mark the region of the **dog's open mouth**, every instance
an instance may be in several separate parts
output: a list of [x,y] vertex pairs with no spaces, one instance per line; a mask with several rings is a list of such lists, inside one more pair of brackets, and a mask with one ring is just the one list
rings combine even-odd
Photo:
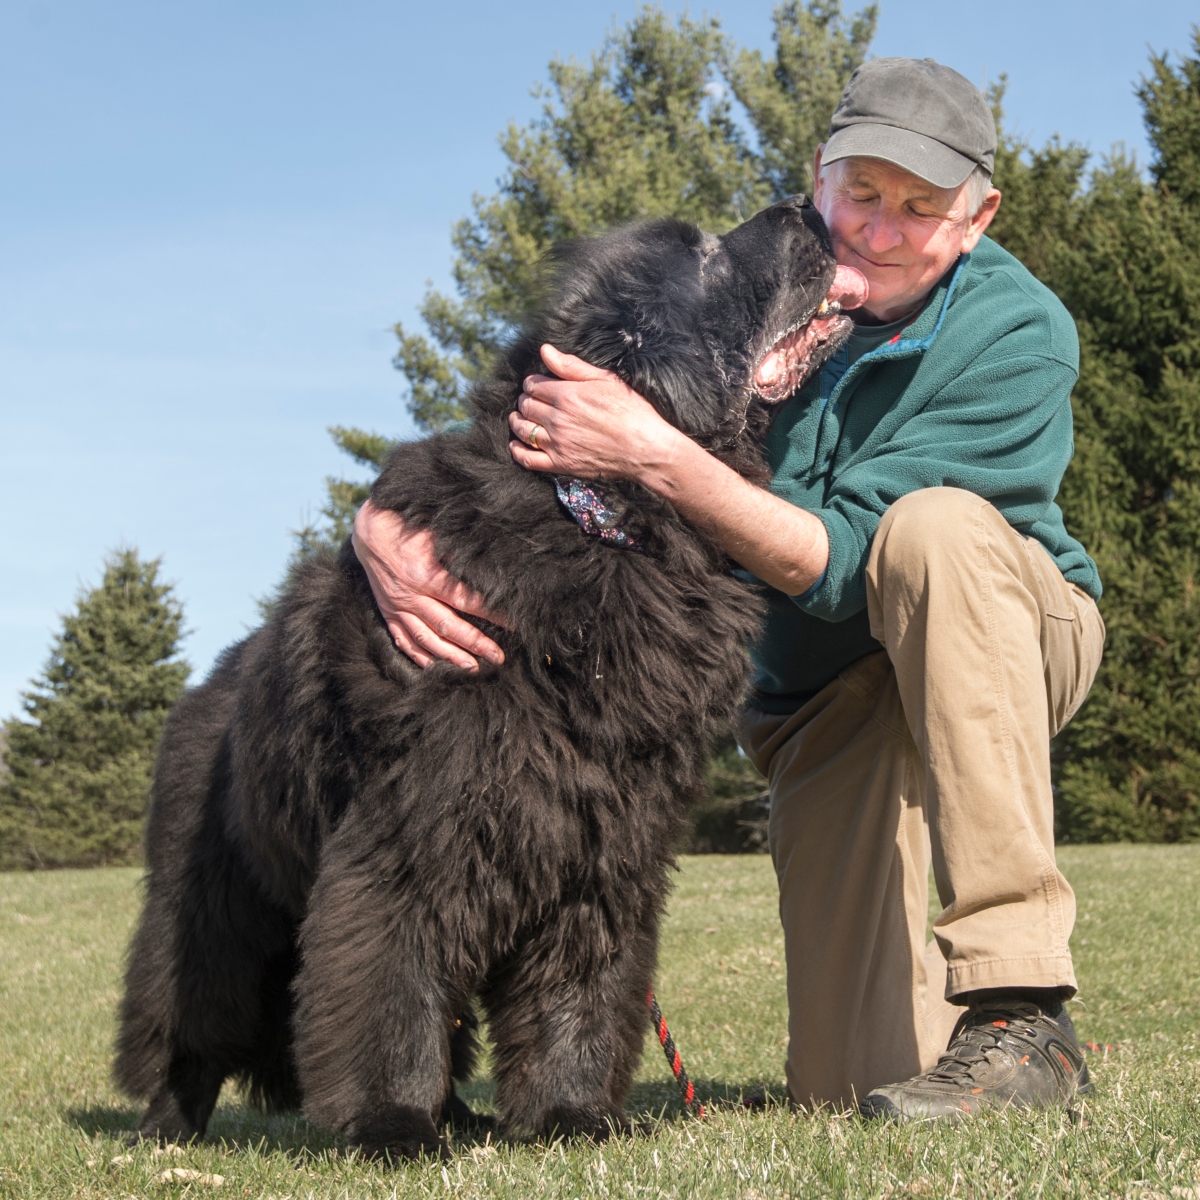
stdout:
[[857,308],[866,302],[869,288],[866,278],[852,267],[838,266],[831,287],[815,313],[804,323],[793,327],[781,334],[759,362],[752,379],[752,386],[764,400],[775,402],[790,396],[828,356],[827,349],[833,341],[849,331],[852,322],[843,310]]

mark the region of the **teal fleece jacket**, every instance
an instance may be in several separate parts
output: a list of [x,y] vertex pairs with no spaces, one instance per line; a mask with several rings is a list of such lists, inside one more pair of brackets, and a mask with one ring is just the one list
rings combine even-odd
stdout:
[[762,584],[769,610],[765,631],[751,651],[755,669],[753,705],[768,712],[789,713],[856,659],[881,648],[870,634],[866,609],[865,568],[875,530],[885,510],[902,495],[927,487],[958,486],[991,501],[1018,532],[1038,539],[1068,579],[1097,599],[1102,589],[1094,562],[1067,532],[1054,499],[1073,451],[1070,393],[1078,375],[1078,343],[1073,321],[1059,300],[1008,253],[985,237],[971,254],[962,256],[935,288],[915,320],[894,339],[860,357],[836,382],[824,371],[783,408],[772,427],[766,450],[775,494],[814,513],[826,527],[831,553],[825,574],[807,593],[793,597]]

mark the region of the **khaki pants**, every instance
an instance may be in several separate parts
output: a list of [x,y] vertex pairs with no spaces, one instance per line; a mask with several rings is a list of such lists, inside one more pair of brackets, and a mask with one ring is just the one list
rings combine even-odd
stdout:
[[[1040,544],[1015,532],[992,505],[964,490],[937,487],[906,495],[887,511],[875,536],[866,574],[871,632],[886,648],[851,665],[798,712],[784,717],[748,710],[738,733],[743,748],[771,783],[770,846],[779,884],[786,953],[790,1040],[786,1072],[790,1093],[798,1102],[852,1103],[876,1086],[904,1080],[929,1068],[945,1048],[957,1012],[946,1000],[976,989],[1023,986],[1074,991],[1076,984],[1068,943],[1075,915],[1073,892],[1055,866],[1049,740],[1071,717],[1087,694],[1101,657],[1105,629],[1094,601],[1064,578]],[[942,909],[926,947],[927,883],[931,858]]]

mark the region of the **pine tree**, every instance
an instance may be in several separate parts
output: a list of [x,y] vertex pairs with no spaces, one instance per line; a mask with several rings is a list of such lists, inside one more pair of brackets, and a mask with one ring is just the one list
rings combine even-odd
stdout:
[[759,137],[759,162],[774,199],[813,189],[812,166],[815,149],[828,135],[830,119],[851,73],[864,61],[877,25],[878,5],[869,5],[847,22],[837,0],[816,0],[806,5],[790,0],[777,8],[773,15],[775,52],[773,61],[766,61],[757,49],[724,56],[724,73]]
[[1039,151],[1005,131],[1003,101],[1008,79],[1003,75],[989,90],[998,133],[993,183],[1002,192],[1002,203],[988,231],[988,237],[1000,243],[1043,281],[1051,281],[1059,253],[1071,236],[1089,156],[1086,150],[1074,144],[1064,146],[1056,136]]
[[[738,50],[714,20],[669,19],[657,8],[645,7],[627,27],[612,34],[586,65],[556,60],[549,65],[550,85],[535,90],[545,99],[541,115],[524,128],[510,127],[499,139],[508,163],[494,195],[474,197],[472,215],[459,222],[453,231],[455,298],[430,290],[420,309],[426,333],[411,332],[398,323],[396,365],[409,383],[408,409],[418,429],[430,431],[463,417],[466,392],[487,372],[498,348],[538,292],[538,260],[559,239],[588,235],[636,218],[673,215],[722,233],[771,201],[808,187],[808,169],[845,81],[866,55],[877,17],[874,5],[848,20],[836,0],[788,1],[774,10],[774,58]],[[297,533],[301,557],[317,546],[340,544],[368,487],[330,478],[321,522]],[[390,444],[378,435],[334,427],[334,440],[362,465],[379,468]],[[760,144],[750,145],[736,120],[732,95],[742,106]]]
[[123,549],[106,558],[101,584],[79,595],[75,611],[65,617],[42,675],[23,696],[24,717],[5,721],[7,775],[0,777],[0,867],[61,867],[137,861],[155,751],[167,712],[183,690],[189,667],[177,657],[184,613],[170,586],[158,581],[159,561],[143,562],[133,549]]
[[1081,376],[1074,397],[1077,450],[1059,498],[1068,524],[1097,560],[1106,591],[1100,606],[1109,630],[1104,662],[1088,702],[1056,742],[1059,834],[1067,840],[1179,840],[1200,838],[1200,598],[1196,593],[1200,557],[1200,86],[1200,30],[1194,37],[1194,54],[1174,69],[1165,56],[1152,59],[1150,76],[1139,90],[1154,156],[1148,184],[1131,160],[1119,154],[1102,163],[1082,187],[1083,153],[1054,143],[1036,155],[1010,143],[998,163],[998,182],[1005,194],[994,234],[1058,293],[1076,320],[1081,342]]
[[1097,557],[1107,589],[1103,610],[1109,631],[1106,660],[1090,701],[1062,739],[1060,823],[1064,834],[1078,840],[1193,840],[1200,833],[1200,451],[1200,38],[1196,32],[1193,56],[1175,71],[1164,56],[1152,60],[1152,74],[1139,90],[1154,156],[1149,186],[1129,162],[1118,157],[1098,172],[1080,206],[1076,232],[1055,273],[1058,288],[1079,324],[1083,361],[1077,403],[1079,431],[1076,463],[1064,487],[1064,507]]
[[725,42],[715,20],[693,21],[685,15],[674,25],[659,9],[645,8],[625,30],[612,34],[586,65],[556,59],[549,65],[550,85],[534,90],[544,101],[541,115],[525,128],[510,126],[499,141],[508,164],[495,195],[474,198],[473,213],[454,228],[456,300],[431,290],[420,311],[436,348],[426,336],[395,327],[401,345],[395,362],[410,384],[410,410],[419,429],[435,429],[463,415],[463,400],[472,383],[486,372],[505,333],[520,320],[538,289],[538,262],[554,241],[591,234],[641,216],[676,215],[721,233],[761,207],[769,195],[759,165],[715,83]]

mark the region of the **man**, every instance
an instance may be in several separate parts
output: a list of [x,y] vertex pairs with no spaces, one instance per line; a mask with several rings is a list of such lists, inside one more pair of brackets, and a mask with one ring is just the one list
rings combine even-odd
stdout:
[[[865,275],[870,293],[849,343],[777,417],[767,447],[774,478],[769,492],[747,483],[666,423],[618,379],[547,347],[543,361],[556,378],[531,377],[511,419],[513,457],[526,468],[586,478],[629,477],[668,498],[767,588],[769,623],[753,653],[756,680],[739,741],[771,783],[770,846],[780,886],[789,996],[788,1092],[797,1103],[859,1104],[865,1114],[914,1119],[956,1115],[990,1105],[1067,1103],[1089,1080],[1064,1002],[1076,989],[1068,942],[1074,918],[1073,892],[1055,866],[1048,741],[1083,702],[1098,665],[1104,638],[1095,565],[1066,531],[1053,500],[1072,451],[1070,393],[1079,369],[1075,328],[1060,302],[984,235],[1001,201],[990,181],[997,135],[987,102],[963,76],[930,60],[880,59],[859,67],[847,86],[815,163],[815,202],[829,226],[838,262]],[[479,600],[441,571],[427,536],[366,505],[356,522],[355,545],[398,645],[422,665],[442,658],[473,670],[476,655],[501,662],[500,650],[453,610],[480,613]],[[926,949],[927,876],[931,858],[942,908]]]

